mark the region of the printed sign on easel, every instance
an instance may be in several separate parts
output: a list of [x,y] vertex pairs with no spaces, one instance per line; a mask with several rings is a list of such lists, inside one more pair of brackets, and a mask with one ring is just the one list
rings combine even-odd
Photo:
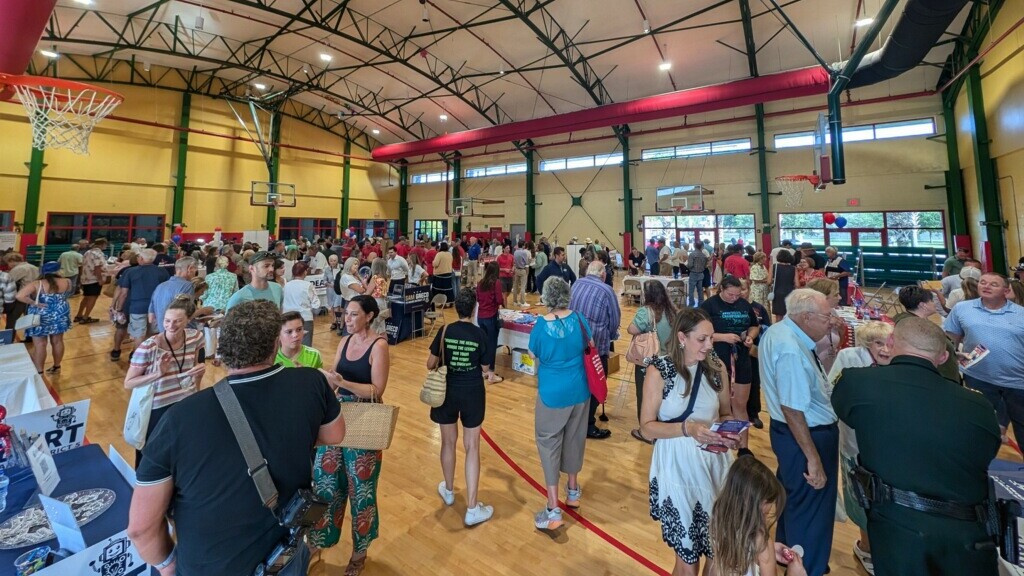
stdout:
[[84,444],[90,403],[89,399],[7,418],[7,424],[15,429],[41,435],[45,440],[50,452],[54,454],[71,450],[80,447]]

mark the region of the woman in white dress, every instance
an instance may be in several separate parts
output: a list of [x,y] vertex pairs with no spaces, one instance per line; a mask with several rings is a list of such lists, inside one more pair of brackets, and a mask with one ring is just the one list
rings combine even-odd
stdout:
[[[646,371],[640,429],[644,437],[655,441],[650,473],[650,511],[652,518],[661,522],[663,539],[676,553],[673,576],[697,576],[701,556],[712,557],[709,535],[710,516],[715,499],[724,483],[733,458],[727,449],[746,446],[746,435],[720,434],[710,429],[715,421],[732,419],[729,382],[724,365],[713,353],[714,328],[707,314],[701,309],[685,308],[677,313],[673,327],[674,336],[665,355],[654,359],[650,365],[656,369]],[[676,366],[684,367],[681,375]]]

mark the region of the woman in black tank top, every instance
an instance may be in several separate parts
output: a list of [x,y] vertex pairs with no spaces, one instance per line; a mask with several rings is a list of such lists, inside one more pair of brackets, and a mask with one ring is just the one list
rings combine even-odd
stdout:
[[[370,543],[378,537],[379,518],[377,504],[377,484],[380,472],[382,452],[338,447],[318,447],[314,469],[314,486],[318,495],[329,502],[326,525],[310,532],[310,543],[319,548],[333,547],[340,539],[346,503],[350,506],[353,552],[344,576],[357,576],[363,568]],[[380,312],[375,298],[360,294],[348,302],[344,315],[345,326],[349,334],[340,342],[334,361],[334,369],[326,374],[340,402],[364,402],[379,401],[386,387],[389,373],[389,350],[386,340],[371,330],[371,325]],[[348,502],[350,493],[355,496]]]

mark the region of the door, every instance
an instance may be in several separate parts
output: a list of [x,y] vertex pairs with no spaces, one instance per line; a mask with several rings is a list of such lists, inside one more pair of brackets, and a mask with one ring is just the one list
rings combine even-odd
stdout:
[[511,238],[514,244],[520,240],[525,240],[526,230],[526,224],[510,224],[509,229]]
[[715,230],[697,229],[677,229],[677,238],[681,246],[688,244],[692,250],[696,240],[701,240],[706,248],[711,252],[714,246],[717,242],[717,234]]

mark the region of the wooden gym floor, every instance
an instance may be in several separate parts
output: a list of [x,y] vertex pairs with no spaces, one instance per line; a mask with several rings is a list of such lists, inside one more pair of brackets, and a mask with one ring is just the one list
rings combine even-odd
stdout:
[[[465,488],[461,442],[457,453],[455,506],[444,507],[435,489],[441,480],[438,427],[429,420],[428,408],[418,401],[429,341],[420,337],[391,348],[391,373],[385,400],[402,408],[392,448],[385,453],[379,488],[380,538],[372,544],[364,573],[368,576],[425,574],[439,575],[506,574],[547,576],[577,574],[582,575],[665,574],[671,571],[674,553],[661,541],[660,527],[648,514],[648,473],[652,448],[633,439],[628,432],[636,426],[634,389],[631,366],[623,361],[620,371],[610,375],[606,426],[614,433],[607,440],[587,440],[586,462],[579,478],[585,494],[580,514],[591,529],[567,514],[566,525],[550,535],[533,528],[533,515],[546,500],[532,485],[543,479],[534,442],[533,411],[536,395],[536,378],[513,371],[508,353],[500,353],[497,367],[505,382],[488,386],[488,408],[483,430],[494,445],[482,440],[480,500],[496,508],[492,520],[470,529],[464,528]],[[88,438],[104,447],[112,443],[130,462],[132,451],[120,436],[130,393],[122,387],[132,345],[126,345],[120,362],[110,362],[112,324],[105,319],[92,325],[77,325],[65,335],[66,351],[61,373],[47,378],[64,402],[92,399]],[[851,553],[858,531],[852,523],[837,523],[831,560],[833,576],[866,575]],[[313,576],[339,575],[351,554],[348,517],[341,544],[326,551],[309,572]],[[318,317],[313,342],[327,360],[333,357],[339,338],[329,329],[330,317]],[[751,429],[751,449],[774,470],[776,464],[765,430]],[[617,348],[622,354],[628,344],[626,329],[637,307],[623,303],[621,336]],[[209,364],[203,387],[210,387],[226,373]],[[92,315],[103,317],[110,301],[102,296]],[[453,309],[445,311],[448,322],[457,319]],[[1015,458],[1006,447],[999,456]]]

